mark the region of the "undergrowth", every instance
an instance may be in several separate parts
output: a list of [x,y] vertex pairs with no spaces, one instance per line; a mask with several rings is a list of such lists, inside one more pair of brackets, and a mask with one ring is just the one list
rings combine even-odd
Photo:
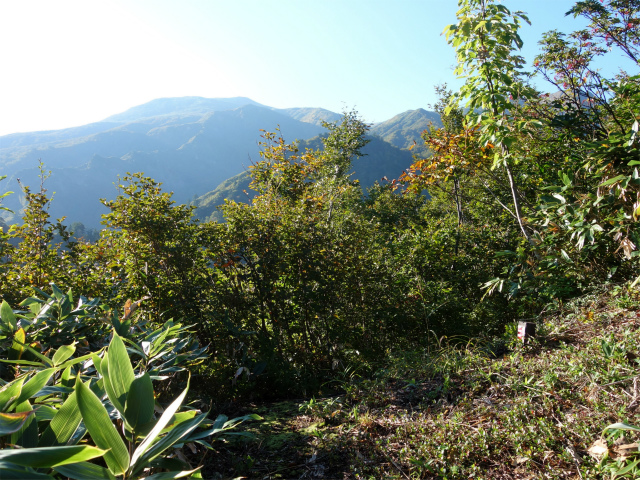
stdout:
[[221,463],[211,464],[212,478],[233,478],[240,474],[246,478],[277,479],[310,478],[345,479],[470,479],[556,479],[640,478],[640,469],[634,466],[637,449],[638,431],[605,428],[614,423],[640,426],[638,387],[640,345],[639,294],[620,288],[609,293],[582,297],[537,320],[538,334],[532,343],[524,347],[517,342],[514,328],[508,328],[505,337],[491,342],[471,342],[461,345],[443,339],[429,350],[396,354],[367,378],[350,369],[341,381],[342,395],[280,403],[265,407],[247,406],[250,411],[263,415],[268,421],[254,427],[258,441],[229,443],[222,447]]

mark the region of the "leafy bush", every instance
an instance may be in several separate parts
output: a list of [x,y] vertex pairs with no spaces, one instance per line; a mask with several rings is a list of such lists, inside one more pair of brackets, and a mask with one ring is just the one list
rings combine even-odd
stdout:
[[[14,380],[3,383],[0,393],[0,469],[16,478],[56,478],[60,475],[74,479],[97,478],[178,478],[193,475],[198,469],[173,456],[174,449],[188,443],[210,448],[210,436],[223,433],[245,420],[260,418],[252,414],[228,421],[223,415],[212,422],[205,413],[192,409],[181,409],[189,388],[189,379],[183,391],[164,409],[156,403],[152,380],[162,380],[205,358],[204,351],[187,335],[185,328],[171,322],[158,329],[132,324],[129,318],[121,321],[112,313],[109,324],[100,315],[99,302],[81,298],[75,309],[71,293],[64,294],[54,286],[53,295],[43,300],[33,297],[22,303],[31,307],[28,313],[15,313],[5,301],[2,305],[0,326],[4,343],[2,362],[17,366]],[[80,338],[84,355],[74,357],[79,341],[53,348],[50,332]],[[107,325],[88,336],[86,329],[97,322]],[[90,344],[106,342],[109,331],[113,336],[108,344],[94,350]]]

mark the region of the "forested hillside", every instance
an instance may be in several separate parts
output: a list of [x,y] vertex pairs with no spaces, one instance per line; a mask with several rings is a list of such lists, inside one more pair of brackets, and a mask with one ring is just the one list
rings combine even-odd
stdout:
[[[443,30],[457,57],[456,73],[466,82],[457,92],[437,85],[439,123],[430,124],[420,135],[422,147],[405,168],[406,152],[390,145],[365,157],[367,146],[380,141],[355,111],[347,111],[313,140],[298,143],[288,128],[261,130],[258,156],[248,164],[247,179],[236,177],[227,187],[236,193],[221,206],[222,221],[194,219],[195,206],[179,203],[146,171],[121,177],[117,199],[104,199],[103,227],[97,240],[79,238],[50,216],[49,182],[46,168],[24,193],[26,201],[23,220],[5,228],[0,241],[0,344],[2,360],[0,399],[0,467],[16,478],[425,478],[637,478],[640,473],[638,454],[639,410],[638,259],[640,203],[640,4],[634,0],[578,1],[568,13],[589,24],[583,31],[546,33],[530,70],[519,53],[526,14],[490,0],[461,0],[456,22]],[[275,113],[250,105],[197,120],[203,129],[243,120],[258,109],[250,125]],[[179,151],[196,147],[210,153],[187,124],[176,128],[175,168],[183,168]],[[609,78],[593,66],[601,56],[624,55],[634,67]],[[516,338],[518,320],[537,325],[537,333],[525,344]],[[227,444],[214,439],[246,428],[259,436],[257,442],[230,436]],[[398,165],[397,174],[380,179],[377,166]],[[7,207],[15,193],[0,197]]]
[[[377,137],[366,137],[367,144],[362,148],[362,156],[354,159],[350,171],[352,181],[358,181],[364,193],[378,182],[399,177],[413,163],[413,156],[409,150],[397,148]],[[248,170],[223,182],[214,190],[194,200],[193,204],[196,208],[193,215],[200,220],[208,220],[223,221],[224,217],[220,208],[226,200],[248,203],[254,198],[257,192],[250,188],[251,178],[250,170]],[[302,150],[317,150],[322,148],[323,137],[318,136],[311,139],[298,142],[297,149]]]

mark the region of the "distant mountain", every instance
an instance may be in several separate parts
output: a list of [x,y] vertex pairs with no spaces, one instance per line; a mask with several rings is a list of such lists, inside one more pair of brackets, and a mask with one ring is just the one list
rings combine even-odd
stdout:
[[197,198],[193,202],[194,207],[196,205],[195,216],[202,221],[212,221],[223,222],[223,216],[218,207],[224,204],[226,200],[248,203],[254,198],[256,192],[250,189],[251,178],[248,169],[224,181],[213,190]]
[[372,135],[376,135],[393,145],[397,147],[406,149],[411,147],[415,143],[414,153],[424,153],[425,149],[421,140],[421,136],[422,132],[431,126],[441,127],[442,125],[439,114],[434,112],[421,109],[411,110],[399,114],[388,120],[373,126],[370,131]]
[[[321,108],[300,108],[278,109],[262,105],[246,97],[224,98],[183,97],[157,99],[95,123],[67,129],[13,134],[0,137],[0,174],[9,177],[0,183],[0,194],[10,190],[21,192],[17,180],[35,189],[40,184],[38,166],[40,159],[51,174],[44,187],[55,195],[49,212],[53,218],[67,217],[69,222],[82,222],[89,228],[98,227],[101,214],[107,211],[99,202],[100,198],[114,199],[117,194],[118,177],[130,172],[140,172],[162,183],[165,191],[173,191],[175,202],[186,203],[200,195],[200,209],[212,205],[205,217],[210,215],[223,198],[248,198],[242,192],[249,183],[235,176],[245,171],[253,159],[259,159],[260,129],[274,131],[278,126],[286,141],[312,139],[325,131],[320,123],[340,120],[340,115]],[[354,166],[361,183],[367,186],[383,176],[396,177],[411,163],[411,153],[405,150],[427,125],[429,120],[437,120],[435,114],[420,109],[399,115],[372,128],[371,133],[378,136],[365,150],[370,154]],[[2,218],[7,222],[19,221],[24,199],[18,192],[4,198],[4,205],[14,211],[15,216],[2,211]],[[320,145],[320,139],[309,140],[308,146]]]
[[129,123],[153,117],[168,116],[178,116],[201,115],[214,111],[232,110],[238,108],[248,105],[267,107],[245,97],[219,98],[189,97],[178,97],[176,98],[164,98],[156,99],[142,105],[136,106],[122,113],[111,116],[104,120],[106,122],[124,122]]
[[[355,160],[353,166],[354,173],[352,178],[358,180],[364,191],[385,176],[390,180],[399,177],[405,169],[413,163],[413,156],[409,151],[400,149],[377,137],[370,137],[370,141],[363,149],[364,156]],[[223,182],[214,190],[198,198],[194,201],[196,217],[202,220],[211,220],[222,221],[223,217],[218,208],[227,199],[242,202],[249,203],[256,193],[248,187],[251,181],[249,172],[245,171]],[[321,135],[308,140],[304,140],[299,143],[300,150],[308,148],[316,150],[322,147]]]
[[341,115],[321,108],[290,108],[288,109],[276,109],[279,111],[295,119],[303,122],[310,123],[321,126],[323,122],[331,123],[339,120],[343,117]]
[[[318,125],[299,121],[285,114],[247,99],[205,99],[189,97],[185,99],[160,99],[113,116],[103,122],[60,131],[8,135],[0,138],[0,173],[9,177],[0,184],[0,193],[7,190],[21,191],[15,180],[33,187],[39,184],[37,166],[40,158],[52,173],[45,186],[49,192],[57,192],[49,213],[55,218],[66,216],[72,221],[79,221],[90,227],[98,227],[102,210],[99,198],[114,198],[117,194],[114,183],[127,172],[141,171],[164,184],[163,188],[174,193],[174,200],[183,203],[214,188],[223,181],[243,171],[259,153],[260,129],[275,130],[278,126],[287,139],[306,139],[317,135],[324,129]],[[16,212],[22,208],[21,195],[13,194],[6,198],[4,204]],[[226,109],[248,101],[242,107]]]

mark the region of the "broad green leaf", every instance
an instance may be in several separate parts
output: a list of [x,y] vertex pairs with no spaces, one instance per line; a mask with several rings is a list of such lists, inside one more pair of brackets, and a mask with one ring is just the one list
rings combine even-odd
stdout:
[[[176,425],[164,436],[157,440],[140,459],[141,466],[151,461],[157,457],[170,447],[179,442],[188,435],[207,419],[207,414],[202,414],[200,415]],[[137,470],[134,466],[134,472]]]
[[15,463],[0,461],[0,472],[2,472],[1,480],[55,480],[52,476],[36,472],[35,470],[15,464]]
[[12,382],[7,384],[0,389],[0,412],[7,412],[14,403],[20,396],[25,378],[24,376]]
[[94,354],[92,353],[93,354],[88,354],[83,356],[68,360],[65,362],[57,366],[60,369],[64,369],[70,366],[92,359]]
[[22,390],[18,399],[16,403],[21,403],[25,400],[29,399],[36,395],[48,382],[55,372],[57,370],[53,368],[49,368],[41,371],[35,374],[28,382],[23,385]]
[[186,439],[184,439],[185,442],[189,442],[198,440],[223,432],[227,435],[236,435],[248,437],[254,437],[253,434],[246,432],[227,432],[227,430],[231,429],[243,422],[247,420],[262,420],[263,418],[256,414],[251,414],[240,417],[237,417],[231,420],[227,420],[227,417],[223,415],[219,415],[213,424],[209,429],[197,432],[196,434],[191,435]]
[[[16,445],[26,448],[36,448],[38,441],[38,430],[34,415],[30,415],[20,429],[11,435],[10,443]],[[26,400],[16,405],[16,413],[35,413],[29,401]]]
[[599,185],[599,187],[610,185],[619,181],[626,179],[628,177],[625,175],[619,175],[604,182]]
[[67,444],[77,430],[82,420],[82,416],[78,406],[76,392],[72,392],[59,409],[40,438],[39,445],[40,447],[54,446]]
[[18,431],[28,420],[30,416],[35,414],[34,409],[29,412],[7,413],[0,413],[0,436],[8,435]]
[[68,359],[74,354],[76,349],[75,345],[66,345],[58,348],[52,359],[53,365],[58,366],[60,365]]
[[94,353],[90,355],[91,356],[94,366],[99,373],[101,373],[101,365],[102,359],[98,354]]
[[61,396],[59,395],[65,396],[73,392],[73,388],[60,386],[45,386],[37,393],[35,395],[36,398],[50,395]]
[[58,411],[58,410],[48,405],[39,405],[35,411],[36,420],[39,422],[50,422],[54,418]]
[[[185,411],[176,413],[171,419],[168,425],[160,432],[158,436],[160,436],[168,432],[173,426],[186,420],[194,417],[198,413],[194,410]],[[155,426],[156,422],[152,420],[138,427],[136,431],[136,436],[141,437],[146,437],[151,431]]]
[[14,341],[9,352],[9,359],[16,360],[20,359],[25,349],[24,345],[26,341],[26,335],[24,329],[20,328],[15,332]]
[[51,285],[52,289],[52,293],[54,297],[58,300],[65,298],[65,294],[54,284],[52,283]]
[[75,383],[74,377],[73,379],[71,375],[72,371],[71,366],[67,366],[63,371],[60,377],[60,384],[65,387],[68,387],[73,388],[73,387]]
[[56,446],[54,447],[45,447],[22,449],[8,449],[0,450],[0,460],[9,462],[24,466],[35,468],[50,468],[55,466],[81,462],[102,456],[107,452],[97,447],[89,446]]
[[183,421],[194,418],[197,412],[194,410],[189,410],[187,411],[179,412],[175,414],[169,423],[160,433],[160,435],[168,432],[173,426],[183,422]]
[[190,377],[189,378],[186,388],[172,403],[169,407],[167,407],[154,427],[137,448],[134,452],[131,458],[131,465],[136,465],[141,456],[147,452],[152,446],[160,432],[168,425],[174,415],[180,407],[189,389]]
[[149,463],[149,468],[158,469],[162,471],[180,471],[190,469],[191,465],[186,462],[179,459],[175,457],[170,458],[165,456],[166,457],[160,457]]
[[13,333],[17,328],[17,320],[15,315],[12,309],[8,303],[4,299],[0,307],[0,318],[5,326],[8,326]]
[[[107,389],[107,394],[120,413],[124,415],[124,407],[126,403],[127,396],[132,384],[135,379],[135,375],[125,346],[120,337],[114,333],[113,338],[108,349],[108,376],[111,389]],[[111,398],[113,394],[115,398]]]
[[100,365],[100,372],[103,378],[103,385],[106,393],[109,399],[118,412],[120,412],[121,416],[124,416],[124,404],[119,402],[119,398],[117,394],[112,385],[109,369],[109,352],[105,352],[104,356]]
[[96,480],[114,480],[117,478],[111,474],[108,469],[92,463],[86,462],[80,462],[61,466],[57,466],[53,468],[56,472],[74,480],[85,480],[89,479]]
[[97,446],[106,450],[110,450],[103,456],[110,471],[115,475],[119,475],[125,473],[129,466],[129,455],[125,444],[117,431],[100,399],[78,378],[76,385],[76,392],[78,405],[85,425],[90,434],[92,439]]
[[145,480],[168,480],[182,478],[190,476],[199,471],[201,467],[200,467],[193,470],[176,472],[162,472],[154,474],[145,478]]
[[638,427],[625,423],[616,423],[608,426],[602,431],[604,431],[612,429],[621,430],[628,430],[640,432],[640,427]]
[[152,381],[148,373],[145,372],[143,375],[135,379],[132,383],[126,400],[124,414],[126,420],[135,432],[138,427],[150,421],[153,416],[155,402]]
[[45,365],[50,367],[54,366],[50,359],[45,356],[40,352],[30,346],[23,343],[22,346],[36,357],[41,360],[42,364],[39,364],[31,362],[24,361],[12,362],[7,363],[19,363],[29,365]]

